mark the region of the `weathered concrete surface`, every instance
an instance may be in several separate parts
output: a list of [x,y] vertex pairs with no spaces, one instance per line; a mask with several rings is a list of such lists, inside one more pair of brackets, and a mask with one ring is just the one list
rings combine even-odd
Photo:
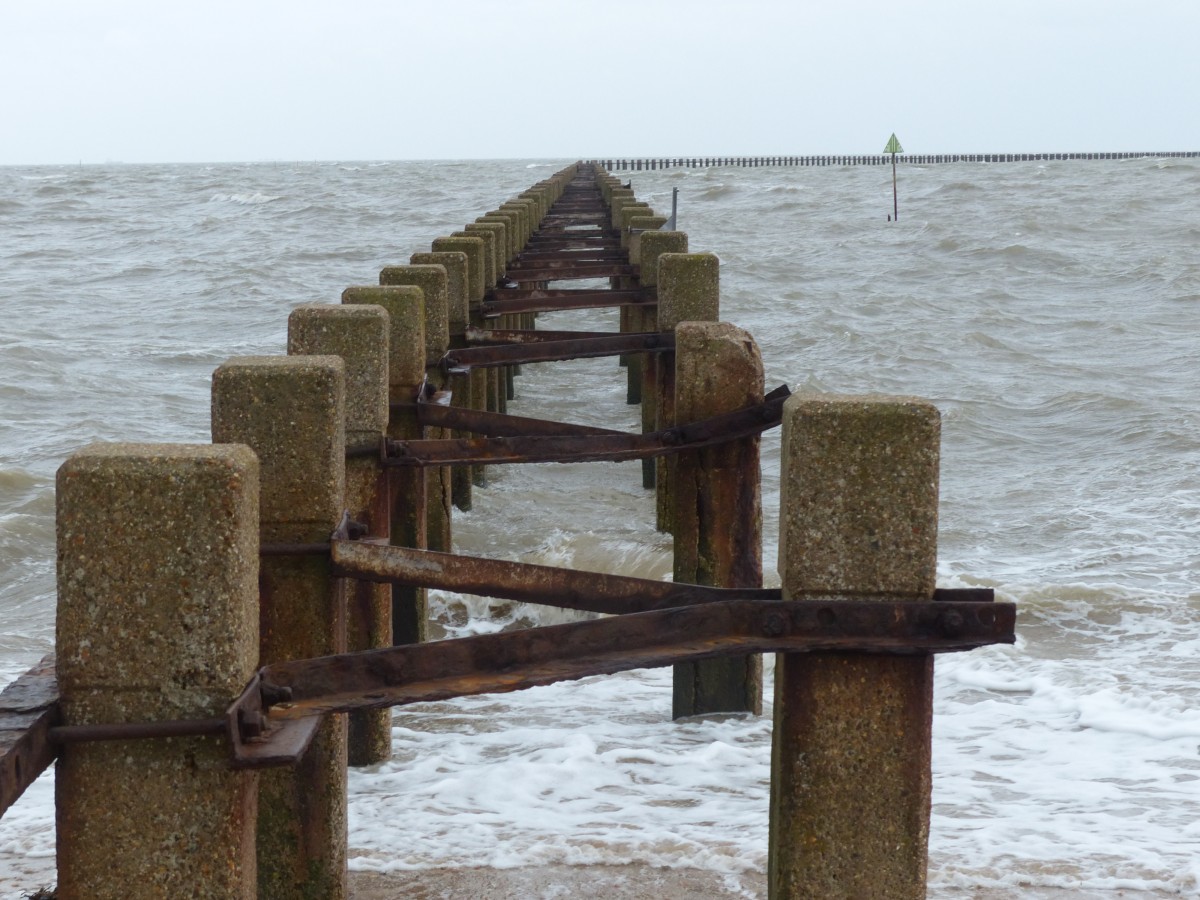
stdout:
[[[445,376],[439,364],[450,345],[448,313],[448,277],[445,268],[439,265],[386,266],[380,273],[381,285],[395,286],[408,285],[420,287],[423,293],[425,310],[425,376],[435,389],[445,388]],[[451,513],[452,479],[449,467],[426,469],[426,519],[428,549],[449,553],[452,546],[452,526]],[[445,437],[444,429],[428,429],[431,440]]]
[[435,366],[449,347],[449,316],[448,277],[446,269],[440,265],[402,265],[384,267],[379,274],[380,286],[418,286],[423,292],[425,317],[424,328],[426,356],[425,366]]
[[[379,304],[388,311],[391,328],[389,339],[389,397],[393,403],[414,403],[419,385],[425,377],[424,294],[417,286],[348,287],[342,294],[342,304]],[[426,471],[416,468],[396,468],[389,472],[390,534],[392,544],[420,549],[428,548]],[[392,589],[392,630],[394,643],[414,643],[426,640],[428,624],[427,592],[421,588],[396,585]],[[387,436],[396,440],[420,439],[424,433],[413,410],[401,410],[390,415]]]
[[[390,319],[386,310],[379,305],[312,305],[297,307],[289,316],[288,355],[334,355],[343,359],[346,369],[346,437],[348,447],[378,447],[386,431],[389,415],[388,367]],[[371,536],[387,538],[390,531],[387,477],[377,454],[368,456],[356,455],[346,459],[345,506],[353,520],[365,524]],[[391,609],[391,586],[358,580],[349,586],[346,622],[346,649],[351,652],[392,646]],[[349,715],[348,757],[351,765],[360,766],[388,760],[391,754],[391,712],[386,710],[358,710]]]
[[482,237],[465,235],[437,238],[431,244],[432,252],[462,252],[468,256],[468,304],[476,305],[483,300],[486,291],[485,278],[485,242]]
[[[758,588],[762,586],[762,521],[759,440],[757,436],[676,455],[673,477],[674,582],[724,587]],[[675,424],[685,424],[762,402],[764,391],[763,365],[758,348],[750,334],[728,323],[687,323],[677,326]],[[762,712],[762,656],[751,654],[675,665],[673,684],[673,717],[719,712]]]
[[[217,369],[212,380],[213,441],[246,443],[258,454],[262,470],[260,535],[264,542],[309,542],[326,540],[342,518],[344,491],[345,363],[338,356],[235,357]],[[346,892],[346,716],[327,716],[305,755],[294,768],[268,770],[260,776],[258,831],[258,896],[264,900],[340,900]],[[344,583],[333,578],[328,558],[323,556],[265,557],[260,564],[260,661],[264,664],[344,652],[346,640]]]
[[[414,253],[409,260],[413,265],[432,264],[445,266],[448,278],[449,333],[450,347],[456,349],[466,346],[464,334],[469,321],[469,291],[468,256],[460,251]],[[472,503],[473,474],[471,467],[455,467],[450,472],[453,505],[462,510],[470,510]],[[466,408],[473,408],[475,404],[470,373],[463,375],[450,375],[445,385],[452,393],[453,405]],[[454,431],[453,437],[467,437],[466,432]]]
[[493,235],[494,263],[495,267],[493,285],[502,277],[507,268],[509,255],[509,239],[507,233],[507,223],[495,220],[478,219],[464,227],[467,232],[489,232]]
[[[57,475],[58,578],[57,673],[65,725],[219,717],[240,693],[257,667],[259,642],[257,609],[259,465],[251,449],[240,445],[94,444],[69,457]],[[227,742],[217,736],[65,745],[57,764],[56,797],[59,897],[68,900],[165,897],[254,898],[256,890],[254,839],[258,777],[229,770]]]
[[[641,366],[642,385],[640,393],[643,432],[654,432],[662,420],[659,413],[659,404],[669,391],[670,397],[674,396],[673,383],[664,382],[660,387],[661,373],[666,372],[673,379],[673,354],[657,354],[654,361],[645,361]],[[658,288],[658,258],[665,253],[686,253],[688,248],[687,233],[655,231],[642,234],[639,251],[640,255],[640,282],[642,286]],[[655,459],[643,460],[643,486],[648,489],[655,488],[658,469]],[[660,331],[657,311],[646,310],[637,326],[643,331]],[[670,356],[671,360],[663,360],[663,356]]]
[[[719,261],[712,253],[684,253],[664,252],[657,255],[656,280],[658,294],[657,327],[659,331],[674,331],[681,322],[716,322],[719,317]],[[673,426],[676,418],[674,405],[677,392],[674,385],[676,354],[665,353],[656,356],[654,381],[658,389],[652,401],[655,413],[655,428],[659,430]],[[656,489],[656,523],[658,530],[669,533],[673,530],[674,505],[673,484],[676,461],[672,455],[653,460],[655,468],[654,481]],[[649,246],[657,249],[653,237]]]
[[[931,776],[930,755],[933,658],[838,653],[780,654],[777,665],[771,796],[770,885],[772,898],[815,897],[925,897]],[[921,600],[931,596],[935,584],[940,421],[935,407],[911,398],[795,396],[785,405],[779,565],[785,597],[797,597],[808,591],[884,593]]]

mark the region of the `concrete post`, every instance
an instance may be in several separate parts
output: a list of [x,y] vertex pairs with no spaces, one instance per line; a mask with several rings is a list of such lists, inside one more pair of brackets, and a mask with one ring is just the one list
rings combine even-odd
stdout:
[[[488,285],[489,290],[497,285],[507,269],[508,255],[507,225],[499,221],[477,221],[464,226],[464,234],[478,234],[486,239],[490,234],[492,251],[492,270],[491,279]],[[503,380],[503,385],[498,387],[502,400],[506,401],[514,397],[513,378],[517,370],[517,366],[504,366],[497,370],[497,378]],[[517,315],[507,314],[500,317],[500,328],[514,328]]]
[[[261,465],[260,537],[263,542],[307,543],[328,540],[343,511],[345,447],[345,364],[334,356],[294,356],[290,357],[243,357],[229,360],[214,372],[212,386],[212,434],[215,443],[245,443],[257,454]],[[338,900],[346,896],[346,716],[333,714],[323,721],[308,751],[293,768],[265,770],[260,776],[258,831],[258,896],[264,900],[299,900],[316,896]],[[311,555],[298,557],[268,556],[260,563],[260,660],[263,664],[335,654],[345,650],[345,583],[332,577],[329,557]]]
[[[755,436],[677,455],[674,476],[674,582],[731,588],[762,588],[762,525],[759,438]],[[762,402],[764,394],[763,366],[757,345],[748,333],[727,323],[687,322],[677,326],[675,424],[685,424]],[[761,712],[762,656],[753,654],[678,664],[674,668],[673,717],[720,712]]]
[[[485,239],[478,236],[440,237],[432,242],[433,252],[464,252],[468,258],[468,323],[480,329],[488,326],[483,316],[481,304],[485,296]],[[494,371],[489,382],[489,369],[478,368],[472,370],[470,375],[472,407],[484,411],[490,410],[490,383],[496,379]],[[473,484],[477,486],[486,486],[486,467],[474,465],[471,469]]]
[[[401,265],[386,267],[380,271],[380,286],[417,286],[423,291],[425,318],[425,374],[430,384],[439,390],[447,387],[440,361],[450,347],[449,320],[448,274],[442,265]],[[427,500],[427,537],[429,549],[445,552],[452,551],[452,479],[449,467],[427,468],[426,496]],[[445,429],[431,429],[431,438],[445,437]]]
[[[449,335],[449,347],[453,349],[466,347],[465,333],[469,320],[469,266],[467,254],[460,251],[414,253],[410,258],[411,265],[442,265],[447,274],[447,284]],[[450,469],[452,504],[464,512],[472,507],[473,467],[463,466]],[[468,409],[476,407],[471,374],[449,376],[447,384],[452,393],[452,405]],[[453,436],[459,438],[470,436],[466,432],[454,431]]]
[[[353,520],[367,525],[369,536],[387,538],[391,532],[386,471],[380,462],[379,449],[388,424],[388,336],[391,325],[386,310],[379,306],[308,305],[295,308],[289,316],[288,355],[331,355],[343,358],[346,368],[345,428],[347,449],[346,470],[345,506]],[[347,652],[392,647],[391,586],[355,580],[348,588]],[[349,714],[348,758],[350,765],[361,766],[384,761],[391,758],[391,713],[390,709],[355,711]]]
[[[639,249],[640,257],[640,283],[642,287],[658,290],[658,258],[665,253],[686,253],[688,248],[687,233],[655,231],[642,234]],[[658,373],[661,365],[653,360],[644,360],[640,366],[642,375],[641,401],[642,425],[644,433],[653,432],[657,427],[658,420],[657,406],[659,394]],[[644,330],[656,332],[660,330],[658,310],[657,306],[641,310],[640,324]],[[656,467],[654,460],[643,460],[643,488],[655,488]],[[673,399],[675,389],[671,386],[671,395]]]
[[[258,462],[248,447],[144,444],[94,444],[70,456],[57,475],[58,588],[57,673],[64,724],[77,725],[218,717],[241,692],[256,669],[258,658]],[[255,826],[258,776],[230,770],[228,743],[220,736],[67,744],[62,747],[56,770],[58,897],[67,900],[143,900],[179,896],[252,900],[256,895]]]
[[[620,311],[620,331],[637,333],[656,330],[656,316],[654,306],[642,307],[623,306]],[[666,217],[645,215],[632,217],[629,221],[629,227],[639,231],[630,235],[628,250],[630,264],[641,266],[641,232],[660,228],[667,221]],[[646,361],[639,353],[621,356],[621,364],[627,366],[627,404],[638,404],[642,402],[643,368]],[[641,284],[640,279],[620,279],[623,286],[632,287]]]
[[630,235],[631,219],[653,216],[653,211],[648,203],[641,201],[636,201],[622,206],[619,213],[618,225],[620,232],[620,243],[622,248],[628,250],[630,246]]
[[517,228],[519,224],[519,215],[513,210],[496,210],[477,218],[477,223],[499,222],[505,226],[506,242],[506,262],[511,262],[521,249]]
[[[495,231],[467,226],[466,230],[454,232],[451,237],[460,238],[473,238],[481,241],[483,254],[481,270],[482,281],[478,297],[481,302],[497,283],[496,264],[497,243]],[[504,412],[506,407],[504,385],[505,377],[500,368],[487,368],[483,376],[487,381],[486,395],[488,399],[487,410]],[[484,320],[480,309],[478,324],[485,328],[492,320]]]
[[[674,331],[678,324],[685,321],[716,322],[719,318],[719,260],[712,253],[663,253],[658,256],[657,271],[658,304],[657,309],[659,331]],[[675,422],[675,354],[664,353],[657,356],[654,400],[656,429],[671,428]],[[661,457],[655,460],[655,482],[657,493],[657,526],[660,531],[671,533],[674,507],[672,482],[675,462],[673,457]]]
[[[416,286],[348,287],[342,294],[342,304],[377,304],[387,310],[390,322],[388,370],[390,403],[410,405],[390,412],[387,433],[389,438],[396,440],[420,439],[424,434],[412,405],[425,374],[424,297],[422,290]],[[423,469],[403,467],[389,470],[391,543],[398,546],[427,549],[426,507],[426,475]],[[427,640],[428,626],[427,592],[423,589],[396,585],[392,589],[392,640],[397,644],[417,643]]]
[[495,257],[495,281],[491,282],[493,287],[504,274],[510,257],[509,252],[509,240],[506,223],[497,219],[479,218],[476,221],[465,226],[464,230],[468,232],[481,232],[485,230],[492,233],[494,239]]
[[[931,775],[930,758],[932,655],[898,656],[824,652],[778,655],[772,765],[769,879],[771,898],[828,897],[924,898],[925,894]],[[785,599],[811,592],[848,592],[927,600],[935,586],[940,421],[934,406],[911,398],[794,395],[787,403],[783,420],[782,483],[779,565]]]

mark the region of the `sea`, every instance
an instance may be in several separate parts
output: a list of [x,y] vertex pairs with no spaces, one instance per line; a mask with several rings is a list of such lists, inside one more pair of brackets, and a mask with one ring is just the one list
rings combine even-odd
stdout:
[[[722,318],[748,330],[760,345],[768,384],[806,393],[915,395],[936,403],[943,420],[938,579],[941,587],[987,586],[1018,606],[1017,644],[942,655],[936,660],[929,896],[1034,896],[1057,889],[1079,897],[1200,896],[1200,240],[1200,159],[1147,159],[898,165],[894,221],[891,167],[711,168],[618,173],[658,211],[669,211],[673,189],[691,249],[720,257]],[[299,303],[337,303],[345,286],[376,283],[378,274],[568,164],[570,159],[0,167],[0,683],[12,680],[54,647],[55,471],[72,452],[94,441],[208,442],[211,372],[229,356],[284,353],[288,312]],[[768,658],[765,715],[671,721],[670,670],[647,670],[395,710],[392,759],[350,775],[350,867],[360,871],[632,863],[716,871],[735,895],[765,897],[773,660]],[[455,513],[454,546],[460,553],[665,579],[671,574],[671,540],[654,529],[654,504],[635,462],[495,467],[469,513]],[[513,413],[638,431],[637,408],[626,405],[624,373],[612,359],[526,365],[517,380]],[[11,900],[54,880],[53,772],[46,773],[0,821],[0,899]],[[433,592],[439,634],[452,637],[569,620],[575,614]],[[762,439],[766,582],[778,585],[779,432]],[[615,310],[544,314],[542,328],[617,330]]]

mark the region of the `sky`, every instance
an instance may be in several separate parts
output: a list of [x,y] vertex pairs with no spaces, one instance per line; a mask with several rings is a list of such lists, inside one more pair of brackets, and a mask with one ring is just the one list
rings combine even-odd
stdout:
[[0,165],[287,160],[348,160],[851,154],[880,153],[893,131],[909,153],[1200,150],[1200,0],[824,0],[342,0],[336,3],[311,0],[0,0]]

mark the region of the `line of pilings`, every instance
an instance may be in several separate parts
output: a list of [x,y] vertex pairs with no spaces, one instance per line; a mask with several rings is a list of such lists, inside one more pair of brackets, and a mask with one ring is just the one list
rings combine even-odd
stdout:
[[[822,155],[731,157],[667,157],[594,159],[589,161],[610,171],[647,171],[680,168],[853,166],[891,165],[892,154],[873,155]],[[901,164],[922,165],[953,163],[1004,163],[1037,161],[1110,160],[1153,158],[1192,158],[1200,156],[1200,151],[1113,151],[1106,152],[985,153],[981,154],[897,154],[897,162]]]
[[[487,478],[474,467],[384,467],[385,443],[446,437],[420,422],[417,399],[436,394],[480,412],[502,412],[514,394],[511,373],[498,368],[457,371],[438,365],[450,350],[489,330],[531,332],[537,303],[563,278],[609,278],[609,294],[584,301],[622,308],[621,331],[674,335],[674,351],[625,357],[628,399],[641,405],[645,431],[669,429],[763,402],[762,360],[752,335],[719,319],[719,263],[712,253],[690,251],[686,233],[660,230],[666,221],[613,176],[580,162],[381,273],[377,284],[348,287],[338,303],[301,306],[289,318],[287,355],[232,358],[213,373],[211,444],[94,444],[72,455],[58,472],[57,726],[219,720],[261,666],[427,639],[428,613],[421,590],[364,585],[338,576],[328,553],[311,553],[350,515],[372,541],[451,551],[451,516]],[[61,744],[56,754],[59,899],[174,897],[338,900],[346,895],[346,765],[389,758],[388,717],[325,715],[311,747],[294,765],[257,772],[230,767],[228,743],[210,730],[188,737]],[[777,661],[769,859],[770,897],[923,897],[930,802],[931,656],[827,652],[782,653]],[[783,599],[830,595],[925,601],[934,595],[940,419],[933,405],[910,397],[793,396],[784,406],[779,556]],[[642,467],[643,485],[655,488],[657,527],[673,535],[675,581],[720,587],[760,587],[762,579],[759,441],[755,436],[697,449]],[[761,709],[761,660],[743,654],[676,666],[672,706],[675,716]],[[29,777],[16,755],[5,754],[4,779]],[[784,633],[789,622],[771,620],[767,634]]]

